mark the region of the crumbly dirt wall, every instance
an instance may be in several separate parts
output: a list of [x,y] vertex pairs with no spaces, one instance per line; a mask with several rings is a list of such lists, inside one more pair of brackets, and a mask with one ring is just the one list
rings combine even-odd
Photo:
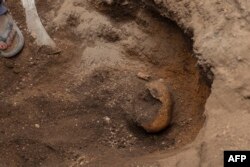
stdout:
[[181,26],[189,32],[193,32],[194,49],[196,53],[200,58],[200,64],[209,63],[212,67],[215,78],[212,88],[212,92],[206,105],[206,114],[207,118],[205,126],[196,141],[182,152],[169,158],[161,160],[163,166],[222,166],[223,164],[223,150],[238,149],[250,149],[250,142],[249,138],[250,134],[249,128],[250,110],[250,59],[249,55],[250,51],[250,19],[249,15],[250,9],[250,3],[246,0],[229,0],[225,1],[213,0],[182,0],[178,1],[172,0],[154,0],[158,5],[158,9],[162,14],[176,21]]

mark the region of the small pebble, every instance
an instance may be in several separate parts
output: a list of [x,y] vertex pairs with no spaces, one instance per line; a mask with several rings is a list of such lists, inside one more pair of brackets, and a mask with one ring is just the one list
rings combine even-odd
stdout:
[[35,124],[36,129],[37,128],[40,128],[40,125],[39,124]]
[[108,117],[106,116],[102,119],[104,119],[105,123],[110,124],[111,123],[111,119]]
[[143,72],[139,72],[137,75],[137,77],[144,80],[149,81],[151,77],[150,75]]

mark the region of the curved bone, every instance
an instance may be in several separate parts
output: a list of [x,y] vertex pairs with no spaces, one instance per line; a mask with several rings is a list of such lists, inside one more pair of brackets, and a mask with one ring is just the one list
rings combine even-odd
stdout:
[[35,38],[38,45],[47,45],[53,47],[55,47],[55,43],[54,42],[50,37],[42,24],[39,16],[38,15],[35,3],[35,0],[22,0],[23,7],[25,8],[26,20],[28,28],[30,31],[33,37]]
[[157,133],[163,130],[169,126],[171,122],[172,116],[172,109],[173,103],[170,92],[168,90],[162,79],[154,81],[153,81],[147,84],[146,86],[147,88],[150,92],[153,97],[161,101],[162,105],[162,106],[157,114],[153,120],[149,122],[145,123],[142,124],[142,126],[147,132],[152,133]]

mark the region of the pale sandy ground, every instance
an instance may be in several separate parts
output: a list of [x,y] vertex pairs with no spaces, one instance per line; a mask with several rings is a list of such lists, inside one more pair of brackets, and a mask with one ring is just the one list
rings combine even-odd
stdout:
[[[249,56],[250,50],[250,3],[245,0],[229,0],[225,1],[213,0],[154,0],[159,11],[165,16],[175,21],[186,31],[193,34],[194,48],[195,55],[199,58],[201,64],[210,65],[215,76],[211,95],[207,101],[205,114],[207,118],[206,123],[195,141],[181,150],[169,153],[164,153],[141,158],[142,164],[153,166],[156,161],[157,166],[170,167],[174,166],[181,167],[212,167],[223,166],[223,150],[250,150],[250,120],[249,110],[250,104],[250,60]],[[151,3],[151,1],[145,0],[146,3]],[[145,160],[149,162],[145,164]]]
[[212,92],[206,104],[206,113],[207,118],[206,123],[195,142],[182,151],[172,155],[167,158],[163,157],[167,155],[161,155],[160,165],[165,167],[170,166],[186,167],[190,166],[194,167],[198,166],[207,167],[212,167],[223,166],[223,150],[250,150],[250,108],[250,59],[249,55],[250,51],[250,2],[246,0],[229,0],[225,1],[213,0],[182,0],[178,1],[174,0],[155,0],[161,7],[162,14],[168,16],[175,21],[182,27],[193,31],[194,35],[193,39],[195,51],[200,58],[206,62],[212,65],[212,69],[215,75],[215,79],[212,88]]
[[[158,5],[157,9],[165,16],[177,22],[184,30],[193,33],[194,51],[199,58],[201,64],[210,64],[215,77],[212,88],[212,92],[207,102],[205,114],[207,118],[204,127],[199,134],[195,141],[189,145],[179,150],[172,152],[150,155],[146,157],[141,157],[138,161],[143,166],[182,167],[215,167],[223,166],[223,150],[250,150],[250,133],[249,129],[250,125],[250,109],[250,73],[250,59],[248,55],[250,51],[250,3],[246,0],[228,0],[226,1],[212,0],[154,0]],[[149,0],[144,1],[149,2]]]

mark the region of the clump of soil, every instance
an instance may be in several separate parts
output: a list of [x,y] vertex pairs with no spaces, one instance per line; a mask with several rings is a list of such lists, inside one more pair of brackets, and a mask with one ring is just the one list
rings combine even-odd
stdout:
[[96,7],[96,9],[102,12],[107,14],[114,19],[119,20],[124,20],[129,18],[134,17],[139,8],[142,3],[140,1],[134,0],[91,0],[93,1],[89,1]]
[[[204,106],[210,92],[210,88],[196,66],[197,61],[192,55],[192,44],[190,39],[172,22],[140,6],[136,6],[136,11],[130,19],[125,22],[121,22],[122,16],[113,17],[95,7],[87,1],[73,0],[64,0],[46,1],[38,0],[37,5],[39,13],[46,27],[58,45],[60,51],[52,51],[47,48],[34,46],[33,40],[25,29],[25,21],[22,10],[13,10],[14,17],[18,22],[26,37],[26,49],[16,58],[8,60],[0,59],[1,88],[0,97],[0,166],[118,166],[135,164],[137,157],[161,151],[169,151],[177,149],[193,141],[204,123]],[[163,79],[167,88],[171,92],[174,103],[172,121],[169,127],[160,133],[154,134],[149,134],[134,121],[139,112],[144,114],[144,109],[149,113],[142,118],[154,117],[162,106],[162,102],[151,96],[146,87],[150,81]],[[20,9],[20,5],[13,1],[7,2],[11,9]],[[138,73],[145,73],[145,79],[138,78]],[[112,9],[112,4],[104,7]],[[126,4],[121,10],[126,12]],[[50,9],[46,8],[49,2]]]

